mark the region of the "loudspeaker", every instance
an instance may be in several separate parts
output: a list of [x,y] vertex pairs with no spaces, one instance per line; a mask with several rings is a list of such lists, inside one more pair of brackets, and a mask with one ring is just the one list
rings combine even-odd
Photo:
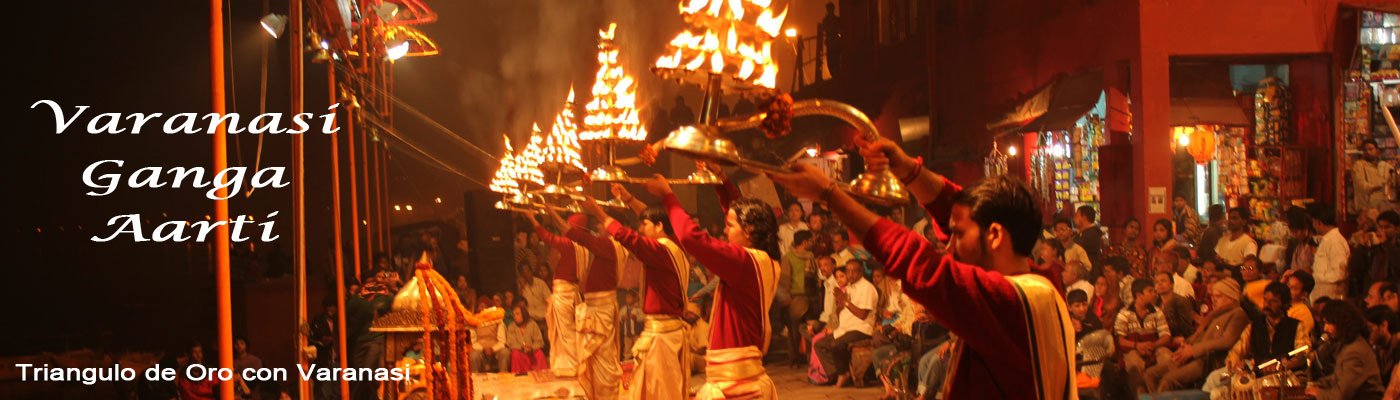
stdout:
[[516,290],[516,271],[514,263],[514,245],[515,219],[510,212],[496,209],[494,205],[502,196],[486,190],[467,191],[464,196],[464,214],[469,246],[468,259],[470,263],[468,277],[470,286],[480,295],[487,295]]

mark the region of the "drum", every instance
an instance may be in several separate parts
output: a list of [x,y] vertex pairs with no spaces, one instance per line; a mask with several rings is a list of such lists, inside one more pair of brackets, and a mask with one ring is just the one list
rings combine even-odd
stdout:
[[1257,388],[1257,382],[1249,371],[1239,368],[1233,368],[1226,373],[1224,378],[1228,385],[1225,398],[1228,400],[1257,400],[1259,395]]

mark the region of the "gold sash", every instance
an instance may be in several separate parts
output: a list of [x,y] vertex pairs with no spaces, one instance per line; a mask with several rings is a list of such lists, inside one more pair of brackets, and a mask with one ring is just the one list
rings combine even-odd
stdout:
[[628,390],[628,399],[647,400],[687,399],[688,382],[691,371],[691,354],[687,346],[689,325],[679,318],[665,315],[659,316],[647,315],[645,328],[631,350],[636,360],[632,382]]
[[[1066,305],[1052,284],[1043,276],[1028,273],[1006,277],[1015,289],[1027,316],[1026,326],[1030,343],[1033,379],[1036,386],[1036,399],[1044,400],[1057,399],[1077,399],[1074,333]],[[949,398],[959,362],[966,345],[962,340],[955,340],[949,361],[950,371],[945,376],[943,391],[945,398]]]
[[753,346],[737,348],[711,350],[707,353],[706,382],[696,394],[695,400],[744,399],[777,399],[776,389],[762,364],[762,351]]
[[579,301],[576,284],[562,280],[553,280],[553,292],[550,297],[549,309],[546,314],[548,339],[551,345],[550,360],[550,367],[556,376],[575,376],[578,361],[576,352],[577,342],[576,317],[575,311]]
[[[771,326],[768,318],[769,310],[777,289],[778,277],[781,271],[781,266],[770,258],[765,252],[748,248],[744,248],[752,260],[751,264],[755,269],[754,273],[760,289],[763,333],[760,344],[759,350],[766,354],[771,333]],[[724,302],[725,285],[721,284],[715,289],[711,315],[715,315],[718,305]],[[717,326],[711,326],[713,338],[713,331]]]

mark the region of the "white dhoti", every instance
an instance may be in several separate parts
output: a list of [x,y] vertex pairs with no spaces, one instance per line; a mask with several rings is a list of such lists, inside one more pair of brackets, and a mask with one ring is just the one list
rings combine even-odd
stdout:
[[707,352],[706,383],[696,395],[695,400],[719,400],[754,399],[769,400],[778,398],[775,385],[766,373],[762,363],[763,354],[755,345],[738,348],[722,349],[718,350],[712,349]]
[[688,335],[686,322],[676,317],[667,315],[647,315],[645,329],[640,335],[631,351],[636,359],[636,365],[627,396],[628,400],[653,399],[663,400],[676,399],[686,399],[690,372],[690,353],[686,345]]
[[577,340],[578,380],[590,400],[611,400],[617,398],[622,373],[619,358],[619,351],[617,337],[617,295],[614,291],[586,293],[584,303],[577,308],[578,335]]
[[577,371],[578,360],[576,352],[577,342],[576,308],[579,302],[576,284],[562,280],[553,280],[553,292],[549,299],[549,309],[546,316],[550,349],[549,366],[556,376],[574,376]]

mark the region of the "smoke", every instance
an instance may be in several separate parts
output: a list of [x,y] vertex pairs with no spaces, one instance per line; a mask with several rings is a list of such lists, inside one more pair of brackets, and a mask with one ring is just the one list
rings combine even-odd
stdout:
[[449,80],[435,86],[434,90],[454,90],[454,94],[440,93],[437,98],[455,98],[452,126],[461,128],[467,139],[490,151],[498,151],[504,147],[500,142],[500,133],[508,133],[518,147],[528,137],[532,123],[538,122],[545,132],[563,105],[571,83],[576,91],[576,104],[586,104],[597,68],[596,47],[598,32],[610,22],[618,22],[617,41],[622,47],[621,59],[627,71],[640,81],[639,102],[644,105],[675,92],[678,85],[658,78],[648,69],[682,25],[674,2],[654,0],[534,0],[528,1],[444,2],[434,4],[439,10],[439,24],[451,24],[436,37],[449,66]]

